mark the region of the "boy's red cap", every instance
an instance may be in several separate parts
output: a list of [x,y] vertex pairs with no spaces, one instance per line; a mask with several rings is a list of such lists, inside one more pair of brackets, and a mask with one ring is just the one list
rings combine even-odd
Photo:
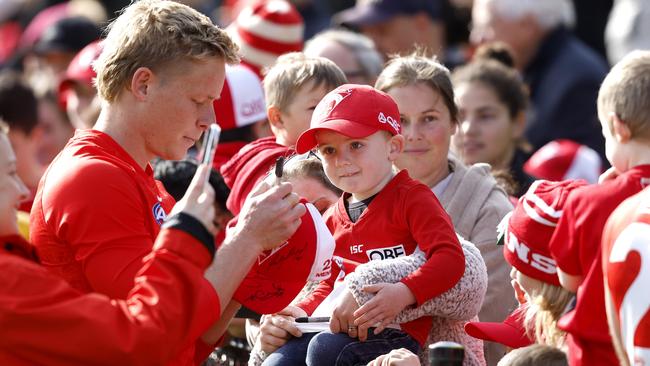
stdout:
[[502,322],[469,322],[464,325],[466,333],[475,338],[498,343],[505,345],[511,348],[519,348],[529,346],[535,342],[527,336],[524,325],[525,307],[520,306]]
[[560,287],[556,263],[552,258],[549,247],[549,243],[562,214],[564,206],[571,191],[587,184],[584,180],[569,180],[557,182],[539,180],[534,182],[524,196],[522,196],[513,211],[507,215],[499,226],[499,234],[504,238],[504,256],[507,261],[520,272],[530,277]]
[[397,105],[389,95],[374,88],[366,85],[344,84],[327,94],[317,105],[312,116],[310,128],[299,136],[296,145],[296,151],[301,154],[310,150],[317,145],[315,134],[320,130],[328,130],[340,133],[351,138],[360,138],[368,136],[380,130],[387,131],[393,135],[400,134],[400,115]]

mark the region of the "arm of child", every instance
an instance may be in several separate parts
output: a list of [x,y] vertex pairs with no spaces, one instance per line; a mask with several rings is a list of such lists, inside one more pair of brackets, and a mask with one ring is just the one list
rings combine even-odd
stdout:
[[423,185],[412,188],[407,200],[403,201],[401,211],[412,236],[420,249],[426,254],[427,260],[424,264],[401,281],[410,289],[417,301],[417,305],[421,305],[425,302],[452,288],[462,277],[465,267],[465,258],[460,244],[449,217],[428,187]]

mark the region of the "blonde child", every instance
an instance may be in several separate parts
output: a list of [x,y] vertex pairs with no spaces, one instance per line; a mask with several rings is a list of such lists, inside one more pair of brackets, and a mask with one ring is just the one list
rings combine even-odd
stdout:
[[267,106],[267,115],[273,136],[259,139],[246,145],[225,164],[221,168],[221,172],[227,185],[232,189],[226,206],[234,215],[238,214],[247,195],[258,182],[263,179],[278,157],[291,155],[298,136],[308,128],[312,113],[316,105],[329,91],[346,82],[345,75],[332,61],[319,57],[308,57],[301,53],[290,53],[280,57],[268,71],[264,79],[264,90]]
[[567,340],[570,365],[590,365],[617,364],[618,362],[612,343],[606,317],[601,251],[601,242],[604,226],[611,213],[622,201],[640,191],[650,182],[650,80],[650,52],[636,52],[629,55],[614,66],[603,82],[598,95],[598,113],[606,143],[606,155],[612,166],[609,177],[616,176],[601,184],[588,186],[572,192],[567,201],[550,245],[551,252],[557,264],[560,281],[563,287],[577,294],[576,308],[560,320],[560,328],[568,333]]

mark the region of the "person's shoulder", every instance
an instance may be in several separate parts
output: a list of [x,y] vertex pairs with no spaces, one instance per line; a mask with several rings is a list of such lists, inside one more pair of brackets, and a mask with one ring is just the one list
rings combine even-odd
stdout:
[[137,185],[133,175],[126,171],[131,167],[125,167],[109,159],[97,158],[86,156],[77,156],[73,158],[55,161],[47,171],[42,182],[42,200],[51,202],[60,201],[66,202],[73,199],[90,196],[98,198],[108,189],[127,190],[129,186]]

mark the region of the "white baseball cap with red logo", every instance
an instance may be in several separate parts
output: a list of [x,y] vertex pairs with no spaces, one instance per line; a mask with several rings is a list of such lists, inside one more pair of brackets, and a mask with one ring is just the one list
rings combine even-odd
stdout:
[[255,73],[245,66],[239,65],[230,66],[226,65],[226,77],[220,98],[214,101],[214,106],[217,122],[223,131],[242,127],[257,122],[266,118],[266,108],[263,87],[260,79]]

